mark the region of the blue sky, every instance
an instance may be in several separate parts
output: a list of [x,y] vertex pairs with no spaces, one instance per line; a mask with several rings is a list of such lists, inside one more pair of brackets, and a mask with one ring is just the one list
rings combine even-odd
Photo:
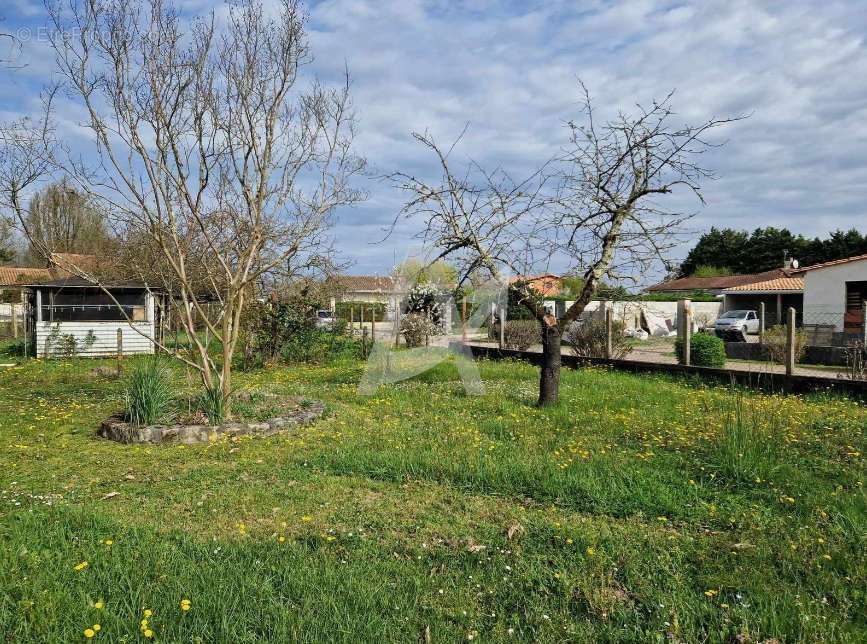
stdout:
[[[430,130],[441,142],[454,137],[469,123],[469,130],[453,157],[505,167],[518,174],[544,161],[567,143],[566,120],[578,117],[576,78],[584,79],[602,115],[660,98],[675,88],[674,107],[685,122],[748,113],[752,117],[727,129],[728,144],[708,155],[705,165],[716,170],[720,179],[705,185],[706,207],[677,194],[671,197],[670,208],[698,213],[691,225],[698,232],[713,225],[746,228],[774,225],[813,236],[838,228],[867,227],[867,15],[862,2],[767,2],[732,0],[707,0],[697,3],[634,0],[629,2],[523,2],[419,0],[327,0],[310,4],[310,40],[315,59],[310,72],[325,80],[337,78],[346,62],[353,76],[353,97],[359,120],[357,149],[379,173],[403,169],[436,180],[437,174],[431,160],[409,136],[413,130]],[[386,243],[375,243],[400,207],[402,196],[384,182],[372,180],[366,185],[371,197],[364,205],[340,213],[335,233],[338,250],[355,261],[354,273],[385,273],[405,252],[415,225],[406,221]],[[5,30],[26,35],[20,54],[23,69],[0,72],[0,111],[5,118],[33,108],[39,85],[51,75],[51,59],[37,33],[45,18],[41,2],[5,0],[0,12]],[[75,111],[61,111],[60,129],[74,139]],[[188,13],[222,4],[206,0],[181,2]],[[687,239],[675,258],[683,256],[692,243]]]

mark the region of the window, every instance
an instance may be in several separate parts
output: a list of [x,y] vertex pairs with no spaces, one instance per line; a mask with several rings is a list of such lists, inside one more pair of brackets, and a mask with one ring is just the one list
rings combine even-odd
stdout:
[[112,294],[117,303],[107,294],[96,288],[62,288],[42,290],[42,322],[79,322],[124,321],[128,319],[138,322],[147,321],[145,298],[147,293],[140,291],[119,291]]

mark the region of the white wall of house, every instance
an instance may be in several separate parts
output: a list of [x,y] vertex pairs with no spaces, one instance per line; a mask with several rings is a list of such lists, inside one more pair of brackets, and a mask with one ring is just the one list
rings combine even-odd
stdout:
[[[76,355],[86,357],[117,356],[117,332],[119,328],[122,332],[122,345],[124,355],[144,354],[152,354],[156,351],[153,339],[155,332],[153,295],[146,294],[146,320],[141,322],[111,321],[44,321],[35,323],[36,348],[37,358],[60,355],[61,351],[56,335],[52,340],[52,334],[57,327],[61,335],[72,335],[76,340]],[[91,333],[95,340],[91,343],[86,342]]]
[[808,271],[804,276],[804,303],[803,320],[804,324],[833,324],[838,332],[843,330],[843,319],[846,307],[846,282],[853,281],[867,281],[867,259],[829,266]]

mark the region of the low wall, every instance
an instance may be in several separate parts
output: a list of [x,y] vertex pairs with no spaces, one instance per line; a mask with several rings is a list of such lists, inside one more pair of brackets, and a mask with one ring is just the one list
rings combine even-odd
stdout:
[[[802,364],[809,364],[833,366],[846,366],[846,355],[842,347],[830,346],[806,346],[803,357],[798,362]],[[734,342],[725,342],[726,357],[733,359],[757,361],[766,361],[770,359],[765,346],[758,343]]]
[[[826,390],[830,388],[841,391],[861,400],[867,400],[867,381],[855,381],[837,378],[798,375],[788,376],[781,374],[738,371],[716,368],[657,363],[631,360],[611,360],[603,358],[580,358],[570,355],[562,355],[561,360],[564,367],[578,368],[588,365],[607,366],[616,369],[631,372],[647,372],[666,373],[675,375],[694,376],[721,383],[734,383],[759,389],[796,394]],[[475,345],[468,345],[472,352],[473,356],[495,360],[502,359],[519,359],[539,366],[542,358],[542,353],[501,349],[494,347]]]
[[[585,314],[594,317],[603,318],[606,303],[614,312],[614,320],[624,322],[626,329],[635,329],[640,328],[642,310],[664,320],[670,320],[673,326],[677,326],[677,302],[657,301],[591,301],[585,309]],[[691,308],[693,313],[692,318],[697,328],[714,323],[723,311],[723,301],[714,302],[691,302]],[[565,311],[573,302],[566,301],[563,305]],[[553,305],[555,301],[549,300],[545,305]]]

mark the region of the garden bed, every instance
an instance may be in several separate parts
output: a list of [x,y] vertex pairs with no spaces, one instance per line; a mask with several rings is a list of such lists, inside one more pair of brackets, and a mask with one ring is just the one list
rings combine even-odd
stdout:
[[103,422],[98,432],[98,436],[123,443],[171,444],[178,443],[186,444],[207,443],[226,438],[234,438],[244,436],[265,437],[286,431],[294,427],[311,425],[325,412],[325,405],[322,401],[306,399],[293,405],[286,405],[286,413],[263,420],[257,420],[226,422],[218,425],[200,424],[168,424],[138,425],[128,422],[120,414],[110,417]]

